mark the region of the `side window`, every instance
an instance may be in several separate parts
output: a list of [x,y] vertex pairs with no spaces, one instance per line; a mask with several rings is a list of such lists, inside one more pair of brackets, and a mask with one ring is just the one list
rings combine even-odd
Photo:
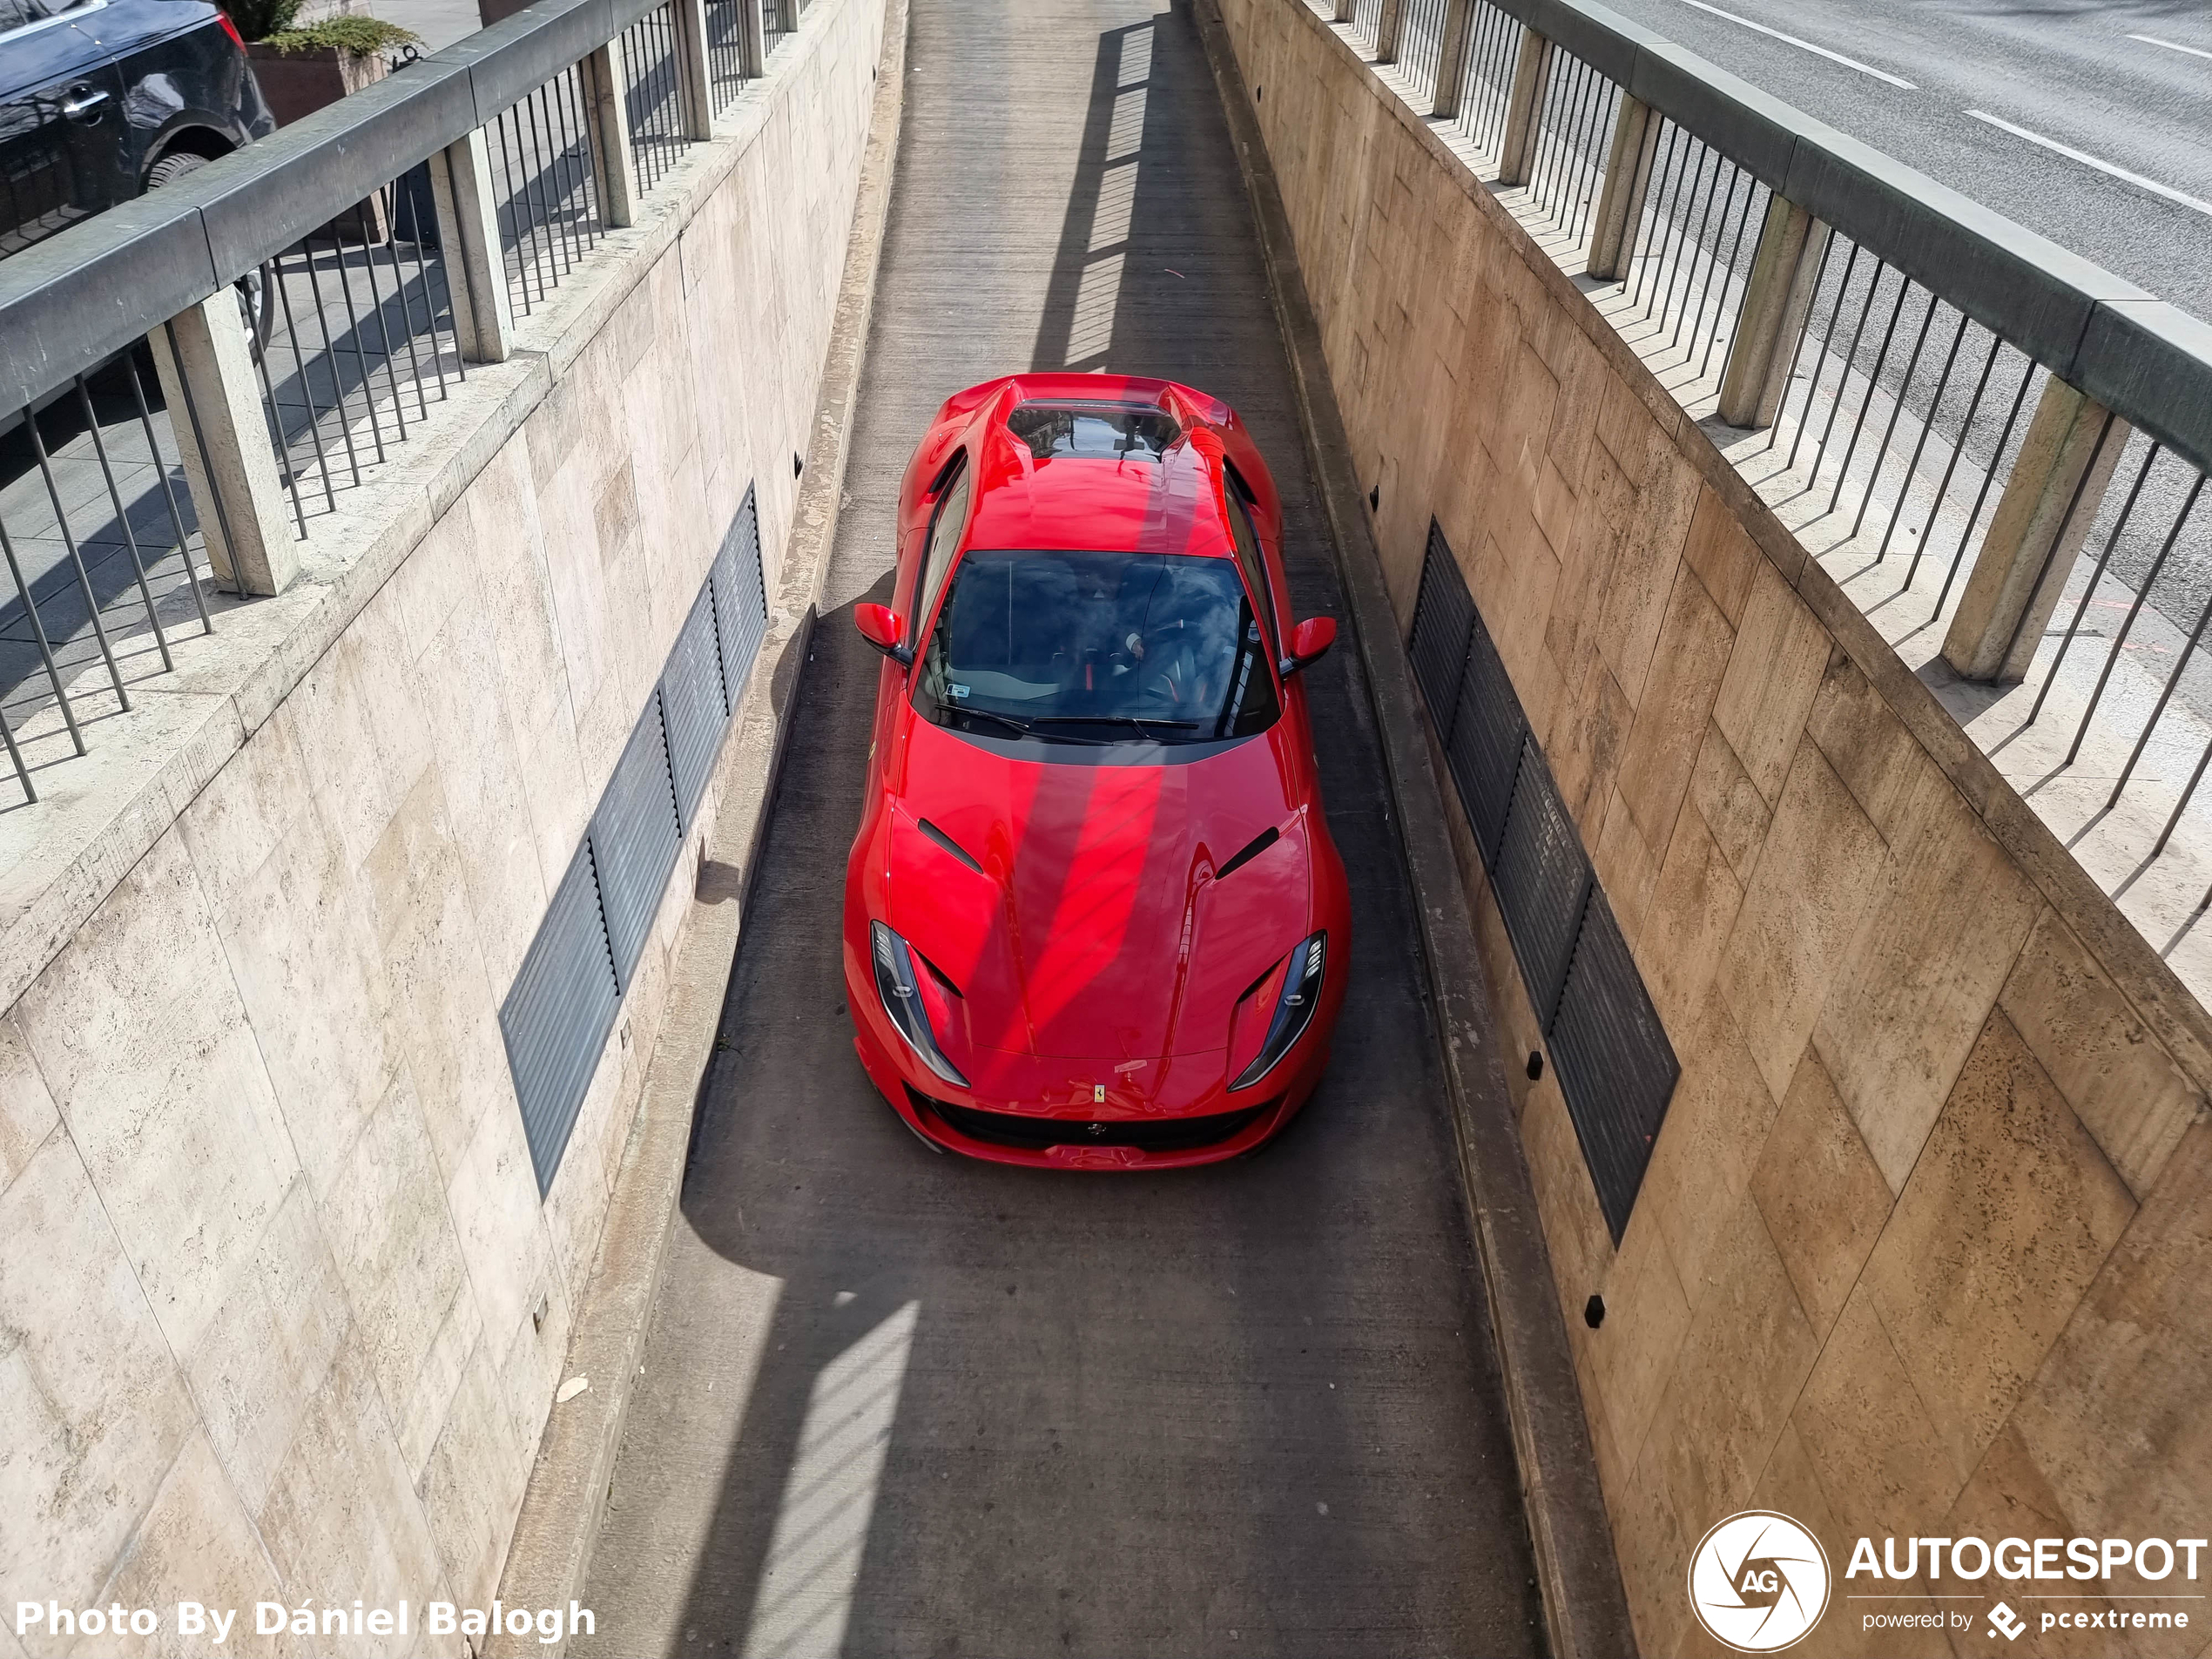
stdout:
[[1224,469],[1229,486],[1225,491],[1239,563],[1254,599],[1271,654],[1277,651],[1279,634],[1271,586],[1267,573],[1264,555],[1249,514],[1248,497],[1242,481],[1232,469]]
[[941,496],[924,550],[909,635],[909,639],[917,641],[948,576],[968,511],[971,478],[964,464],[961,464],[958,477]]

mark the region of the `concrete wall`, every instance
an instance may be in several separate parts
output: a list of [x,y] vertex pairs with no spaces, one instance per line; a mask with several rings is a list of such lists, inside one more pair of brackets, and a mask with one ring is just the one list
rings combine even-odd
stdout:
[[[1362,482],[1380,489],[1374,532],[1401,624],[1406,624],[1433,515],[1452,543],[1549,759],[1684,1069],[1622,1246],[1602,1217],[1553,1070],[1534,1084],[1507,1066],[1617,1547],[1644,1650],[1655,1656],[1716,1649],[1691,1619],[1683,1584],[1700,1536],[1731,1512],[1768,1506],[1798,1517],[1824,1540],[1838,1588],[1988,1594],[1997,1581],[1846,1587],[1840,1581],[1858,1535],[2204,1535],[2212,1519],[2212,1439],[2202,1404],[2212,1305],[2212,1033],[2205,1015],[1563,276],[1431,130],[1299,0],[1221,0],[1277,175]],[[1463,820],[1454,829],[1509,1059],[1539,1049],[1541,1039]],[[1940,1635],[1862,1635],[1859,1606],[1838,1601],[1808,1650],[1947,1652]],[[2143,1650],[2197,1653],[2204,1617],[2186,1642]],[[1591,1294],[1608,1308],[1594,1331],[1582,1317]],[[1986,1651],[1978,1617],[1959,1651]]]
[[[507,1069],[496,1011],[746,486],[758,482],[772,594],[795,496],[792,454],[806,448],[862,154],[885,10],[878,0],[818,0],[731,140],[698,147],[609,253],[597,293],[545,352],[471,378],[497,391],[478,436],[424,445],[435,466],[480,452],[475,475],[301,667],[271,712],[171,819],[0,1021],[0,1554],[1,1655],[16,1655],[15,1602],[145,1606],[189,1597],[218,1605],[448,1600],[486,1606],[495,1590],[649,1058],[710,813],[691,837],[556,1182],[541,1204]],[[298,1638],[281,1651],[459,1651],[459,1641],[364,1644]],[[33,1635],[21,1650],[43,1656],[71,1646]],[[71,1651],[130,1651],[102,1638]]]

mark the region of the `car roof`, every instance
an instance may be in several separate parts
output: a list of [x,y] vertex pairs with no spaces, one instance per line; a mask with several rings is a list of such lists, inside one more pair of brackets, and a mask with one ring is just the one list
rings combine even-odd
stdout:
[[[1233,557],[1237,550],[1223,502],[1224,459],[1217,426],[1227,409],[1170,382],[1095,375],[1011,376],[980,404],[972,430],[978,485],[964,546],[980,549],[1166,553]],[[1182,429],[1157,457],[1036,456],[1007,423],[1015,409],[1035,405],[1114,413],[1160,410]]]

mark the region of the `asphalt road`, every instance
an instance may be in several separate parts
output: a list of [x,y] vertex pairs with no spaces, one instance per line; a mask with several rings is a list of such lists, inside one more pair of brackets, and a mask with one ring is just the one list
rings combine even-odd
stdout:
[[[2212,10],[2196,0],[2125,0],[2110,4],[2050,0],[1717,0],[1737,22],[1688,0],[1607,0],[1617,10],[1822,120],[1874,145],[2197,315],[2212,317]],[[2193,207],[1968,113],[1975,110],[2197,201]],[[1797,37],[1801,46],[1759,32],[1746,23]],[[1858,61],[1858,69],[1816,53],[1809,45]]]
[[875,1095],[853,1055],[839,960],[839,912],[880,660],[853,632],[850,606],[887,588],[896,482],[930,412],[948,391],[1014,368],[1098,365],[1194,381],[1240,407],[1286,496],[1292,587],[1304,613],[1343,611],[1227,131],[1189,17],[1147,0],[1069,0],[1053,8],[938,0],[917,8],[901,156],[833,565],[696,1133],[681,1213],[588,1588],[599,1654],[1395,1656],[1532,1653],[1541,1618],[1482,1294],[1455,1178],[1444,1084],[1422,987],[1413,916],[1355,652],[1341,646],[1307,671],[1330,821],[1352,880],[1352,986],[1324,1085],[1285,1138],[1251,1161],[1164,1177],[1017,1171],[931,1153]]

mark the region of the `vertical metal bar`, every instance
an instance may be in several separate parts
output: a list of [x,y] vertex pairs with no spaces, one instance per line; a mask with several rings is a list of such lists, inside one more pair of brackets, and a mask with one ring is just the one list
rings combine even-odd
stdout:
[[[1624,276],[1623,286],[1629,305],[1634,306],[1643,295],[1644,287],[1662,255],[1668,232],[1668,205],[1672,194],[1678,194],[1682,156],[1687,135],[1678,124],[1664,122],[1663,154],[1657,158],[1654,169],[1658,187],[1648,190],[1647,227],[1637,235],[1637,252],[1630,260],[1634,281],[1632,292],[1628,277]],[[1651,233],[1654,228],[1658,233],[1655,243]]]
[[127,711],[132,706],[100,617],[99,607],[64,508],[34,410],[27,404],[23,415],[32,441],[34,452],[68,553],[88,609],[89,619],[102,657],[107,667],[121,707]]
[[32,595],[23,575],[12,543],[7,533],[4,520],[0,520],[0,551],[4,556],[17,592],[30,621],[38,652],[77,754],[84,755],[86,748],[69,698],[60,680],[51,645]]
[[2001,347],[2001,339],[1993,332],[1990,350],[1978,380],[1941,481],[1928,515],[1928,535],[1921,538],[1904,584],[1907,590],[1912,586],[1920,563],[1932,542],[1943,502],[1946,498],[1952,478],[1965,450],[1966,442]]
[[2212,598],[2209,597],[2184,646],[2177,655],[2175,664],[2107,800],[2106,811],[2116,806],[2122,792],[2202,639],[2208,624],[2212,622]]
[[[1747,210],[1752,176],[1729,162],[1730,176],[1723,200],[1724,204],[1719,226],[1716,228],[1713,248],[1708,261],[1705,284],[1698,297],[1697,305],[1688,341],[1689,348],[1695,349],[1698,335],[1703,332],[1707,302],[1714,303],[1715,327],[1717,331],[1725,299],[1727,274],[1732,274],[1735,253],[1732,250],[1728,265],[1723,266],[1719,257],[1719,240],[1725,235],[1730,219],[1737,216],[1735,199],[1737,185],[1744,185]],[[1748,211],[1739,220],[1736,248],[1739,250],[1743,226],[1748,221]],[[1698,371],[1702,377],[1704,362],[1710,359],[1711,346],[1710,339]]]
[[2155,440],[2149,445],[2141,465],[2090,577],[2082,592],[2074,614],[2062,635],[2060,645],[2026,722],[2032,725],[2037,719],[2083,619],[2088,604],[2102,581],[2117,543],[2128,523],[2143,485],[2163,448],[2161,442]]
[[[1758,180],[1739,168],[1739,172],[1747,182],[1743,206],[1737,220],[1737,233],[1723,273],[1717,285],[1719,292],[1715,308],[1713,328],[1699,362],[1698,375],[1701,381],[1708,370],[1712,354],[1716,348],[1726,325],[1728,284],[1734,279],[1743,241],[1753,218],[1752,205],[1758,188]],[[1764,213],[1759,215],[1764,228]]]
[[[1957,328],[1945,359],[1931,403],[1905,470],[1905,480],[1877,553],[1877,563],[1882,563],[1905,504],[1910,488],[1929,438],[1933,430],[1966,329],[1968,319],[1961,310]],[[1933,315],[1936,302],[1931,298],[1930,316]],[[1932,509],[1928,521],[1932,529],[1934,520]],[[1916,347],[1915,365],[1919,359]],[[1927,327],[1924,322],[1923,335]]]
[[[393,402],[393,413],[397,429],[396,442],[405,442],[408,435],[404,419],[403,395],[397,385],[394,354],[384,302],[377,281],[373,245],[363,239],[364,269],[371,292],[372,312],[383,343],[381,354]],[[375,403],[373,388],[373,368],[363,370],[362,390],[374,422]],[[346,296],[349,318],[355,314],[355,307],[341,253],[341,289]],[[366,341],[356,320],[356,337]],[[380,459],[383,458],[380,442]]]
[[1785,470],[1794,470],[1802,442],[1810,427],[1811,414],[1820,380],[1849,291],[1860,247],[1853,242],[1823,335],[1821,347],[1808,379],[1805,402],[1785,466]]
[[[366,341],[352,294],[342,245],[334,233],[331,245],[337,261],[337,282],[347,317],[348,334],[371,428],[377,461],[387,459],[372,384],[373,371],[366,358]],[[319,327],[322,334],[333,377],[335,408],[356,486],[361,483],[360,464],[345,407],[346,389],[340,376],[338,356],[328,334],[326,303],[320,293],[312,241],[302,242]]]
[[[285,314],[287,337],[308,412],[308,428],[325,490],[327,510],[334,511],[334,494],[319,425],[320,416],[301,350],[296,324],[283,281],[281,254],[271,262],[278,276],[279,298]],[[276,414],[281,433],[281,410],[276,407],[273,387],[269,388],[273,411]],[[283,445],[287,460],[293,440],[287,435]],[[330,350],[326,321],[323,326],[327,353]],[[360,483],[357,461],[354,467],[354,482]],[[318,320],[322,320],[319,296],[317,305]],[[307,258],[312,281],[312,255],[308,253]],[[350,432],[347,442],[351,454]],[[303,522],[300,535],[306,535]],[[297,246],[304,251],[305,243]],[[341,430],[346,428],[341,417]]]
[[[1694,239],[1689,234],[1687,213],[1683,221],[1683,236],[1677,246],[1676,268],[1667,287],[1657,320],[1659,327],[1665,327],[1668,315],[1675,311],[1675,295],[1679,289],[1687,306],[1689,275],[1694,270],[1717,188],[1720,170],[1726,161],[1720,152],[1700,141],[1702,147],[1692,186],[1690,212],[1696,212],[1696,202],[1699,194],[1704,197],[1704,206]],[[1713,160],[1713,189],[1709,191],[1704,183],[1704,162],[1709,156]],[[1670,337],[1669,348],[1675,344]]]
[[[1892,412],[1873,459],[1872,470],[1852,525],[1851,536],[1858,536],[1879,479],[1898,420],[1905,410],[1911,387],[1916,376],[1929,331],[1939,303],[1931,291],[1900,386],[1893,402]],[[1900,491],[1899,504],[1901,509],[1904,492]]]
[[[125,354],[124,360],[138,414],[176,536],[179,553],[185,565],[187,583],[205,633],[212,633],[212,621],[199,586],[197,573],[191,556],[188,535],[181,521],[181,514],[165,462],[162,458],[150,417],[150,411],[135,365],[134,350]],[[188,378],[179,373],[179,382]],[[211,485],[209,494],[217,494]]]
[[[285,433],[266,367],[266,350],[252,355],[260,381],[274,455],[283,465],[283,480],[294,510],[297,540],[306,538],[304,508],[298,487],[297,470],[292,461],[290,450],[291,440]],[[233,591],[242,596],[246,591],[242,576],[233,554]],[[203,435],[196,428],[196,436],[201,439],[203,465],[212,467]],[[172,354],[177,350],[172,326],[169,329]],[[230,540],[226,522],[226,546],[234,550],[237,544]]]
[[[1986,469],[1973,506],[1962,529],[1960,539],[1936,604],[1935,613],[1939,615],[1961,563],[1975,524],[1993,485],[2027,391],[2034,378],[2035,363],[2024,358],[2024,370],[2020,385]],[[1967,433],[1961,432],[1962,447]]]
[[[406,279],[397,254],[397,235],[388,233],[386,244],[397,299],[402,309],[403,334],[410,361],[410,368],[417,395],[419,420],[428,420],[428,412],[411,311],[406,298]],[[401,179],[386,187],[394,192],[388,223],[394,232],[397,229]],[[373,252],[369,257],[373,266]],[[431,321],[435,329],[435,314]]]
[[1886,359],[1905,300],[1912,285],[1900,270],[1898,292],[1873,367],[1868,376],[1868,388],[1838,474],[1828,512],[1835,511],[1873,399],[1878,389],[1878,377]]
[[145,575],[144,561],[118,485],[83,374],[75,376],[75,387],[110,499],[121,529],[136,581],[165,671],[173,671],[174,664]]
[[25,794],[26,804],[36,804],[39,798],[24,761],[12,731],[3,713],[0,713],[0,740],[4,740],[6,750]]
[[[408,189],[401,194],[408,207],[410,243],[415,251],[418,275],[424,299],[434,367],[442,401],[446,400],[448,389],[442,359],[443,352],[437,337],[437,310],[421,235],[420,212],[413,189]],[[403,289],[403,312],[411,336],[413,332],[411,308],[406,306]],[[461,361],[457,329],[455,333],[455,354],[457,374]]]
[[2130,630],[2162,571],[2163,566],[2190,516],[2207,480],[2205,475],[2200,474],[2188,493],[2160,551],[2141,583],[2117,634],[2064,763],[2070,766],[2077,757],[2091,721]]
[[1878,258],[1866,299],[1849,346],[1840,362],[1839,380],[1835,400],[1824,428],[1813,469],[1813,476],[1816,480],[1836,420],[1847,398],[1849,376],[1867,322],[1878,296],[1878,288],[1887,271],[1886,262]]
[[2212,741],[2209,741],[2201,756],[2180,799],[2154,845],[2151,854],[2154,859],[2161,853],[2202,779],[2209,763],[2212,763]]
[[[361,264],[369,275],[369,301],[376,309],[376,330],[385,342],[385,384],[392,388],[392,416],[401,428],[401,442],[407,442],[407,399],[401,390],[401,378],[393,365],[396,354],[392,353],[392,321],[385,307],[385,295],[376,283],[376,249],[365,241],[361,244]],[[422,371],[414,360],[414,334],[407,337],[407,361],[416,377],[416,398],[422,396]],[[392,266],[395,278],[398,273],[398,254],[393,254]],[[392,247],[392,237],[385,233],[385,247]],[[421,414],[430,414],[427,404]]]

